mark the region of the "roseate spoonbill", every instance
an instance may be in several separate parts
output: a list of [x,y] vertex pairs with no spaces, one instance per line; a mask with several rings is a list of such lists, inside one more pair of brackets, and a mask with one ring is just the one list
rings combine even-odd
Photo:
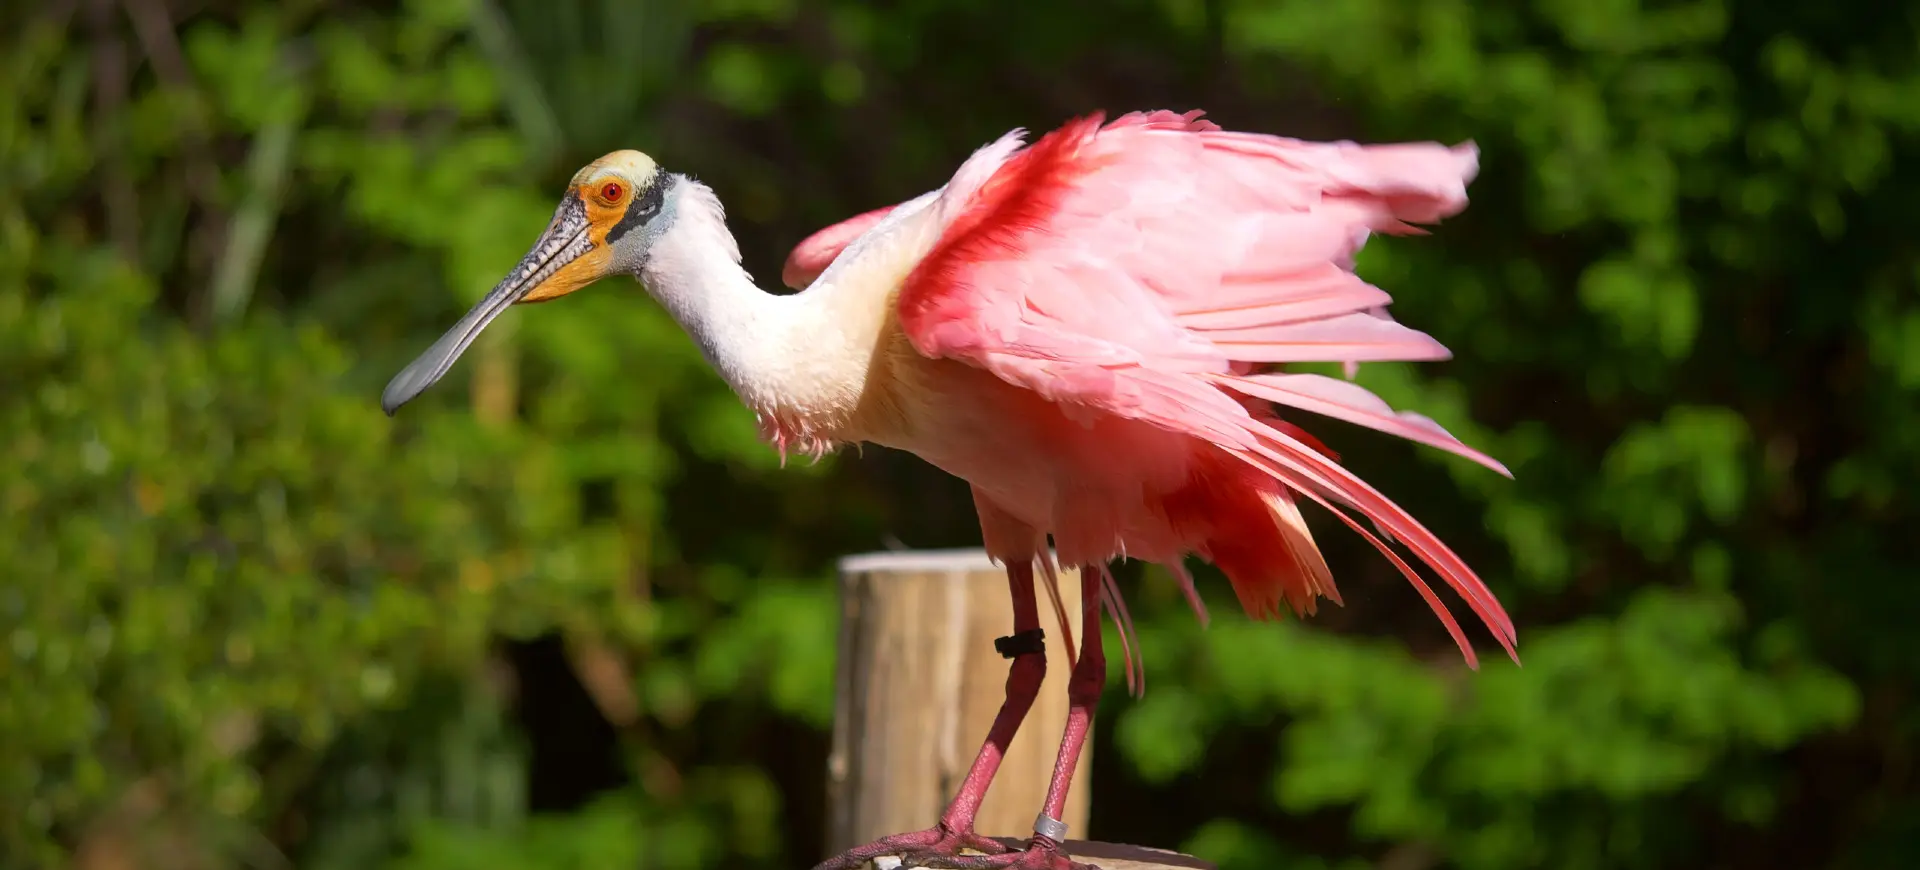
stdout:
[[[840,444],[870,442],[911,452],[970,483],[986,550],[1005,566],[1015,609],[1013,634],[996,645],[1011,661],[1004,705],[950,807],[935,827],[866,844],[819,866],[847,869],[877,856],[907,854],[922,867],[1087,870],[1061,853],[1065,795],[1107,674],[1098,620],[1104,607],[1120,631],[1132,683],[1131,625],[1107,564],[1122,555],[1167,566],[1203,620],[1207,617],[1182,562],[1191,553],[1218,565],[1249,615],[1312,614],[1318,597],[1341,601],[1295,499],[1317,502],[1381,550],[1415,586],[1474,666],[1474,651],[1438,596],[1387,542],[1397,540],[1448,582],[1514,657],[1513,622],[1468,566],[1408,513],[1347,470],[1313,438],[1276,414],[1281,407],[1337,418],[1454,452],[1508,473],[1425,417],[1396,411],[1349,379],[1261,370],[1260,364],[1319,361],[1361,361],[1445,359],[1446,347],[1384,314],[1389,295],[1353,274],[1353,256],[1372,232],[1408,233],[1462,210],[1478,161],[1474,145],[1319,143],[1224,130],[1198,116],[1161,112],[1075,119],[1024,148],[1018,129],[973,153],[942,188],[824,229],[795,248],[782,277],[799,294],[766,294],[748,276],[713,191],[633,150],[610,153],[575,174],[546,231],[512,273],[386,388],[382,405],[389,414],[437,381],[490,321],[512,304],[556,299],[612,274],[636,275],[755,414],[773,446],[818,455]],[[1083,638],[1069,678],[1070,716],[1033,838],[1012,852],[973,831],[975,813],[1045,674],[1033,570],[1055,579],[1054,557],[1083,568]]]

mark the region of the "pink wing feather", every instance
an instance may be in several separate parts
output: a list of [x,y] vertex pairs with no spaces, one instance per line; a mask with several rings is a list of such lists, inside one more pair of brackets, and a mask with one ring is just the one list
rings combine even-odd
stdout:
[[823,229],[806,238],[793,249],[782,268],[782,283],[795,290],[805,289],[832,263],[845,248],[861,235],[885,218],[897,206],[886,206],[848,219]]
[[[905,282],[898,300],[901,327],[921,354],[962,360],[1058,402],[1079,405],[1202,438],[1320,503],[1378,547],[1414,583],[1472,663],[1472,649],[1440,600],[1407,563],[1334,503],[1356,508],[1444,577],[1515,658],[1513,624],[1490,591],[1452,551],[1403,509],[1281,425],[1255,418],[1241,395],[1331,416],[1454,452],[1506,474],[1502,465],[1463,444],[1427,418],[1395,411],[1358,385],[1310,374],[1251,374],[1255,362],[1445,359],[1450,353],[1439,342],[1384,315],[1388,295],[1351,272],[1354,255],[1372,232],[1418,233],[1410,222],[1434,222],[1465,208],[1466,186],[1478,169],[1473,145],[1317,143],[1225,131],[1191,113],[1129,114],[1102,127],[1100,114],[1073,121],[1016,153],[1012,139],[982,150],[963,165],[935,205],[951,219],[943,235]],[[888,211],[884,208],[817,233],[788,262],[794,275],[828,264],[844,245]]]

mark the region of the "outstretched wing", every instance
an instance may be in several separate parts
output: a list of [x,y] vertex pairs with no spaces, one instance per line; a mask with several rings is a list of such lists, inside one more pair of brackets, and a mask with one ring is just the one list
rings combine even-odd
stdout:
[[1355,508],[1433,567],[1462,596],[1513,656],[1513,625],[1490,591],[1455,554],[1397,504],[1283,428],[1255,419],[1243,396],[1343,419],[1463,455],[1505,474],[1506,469],[1418,414],[1398,413],[1357,384],[1313,374],[1253,374],[1256,363],[1443,359],[1450,354],[1439,342],[1384,315],[1389,296],[1353,274],[1353,257],[1372,232],[1416,233],[1410,222],[1432,222],[1462,210],[1478,158],[1473,145],[1316,143],[1222,130],[1194,113],[1129,114],[1103,126],[1099,115],[1073,121],[1020,151],[1012,138],[980,150],[962,166],[933,204],[946,229],[903,284],[898,299],[900,325],[919,353],[965,361],[1060,403],[1084,406],[1208,439],[1321,503],[1386,553],[1421,590],[1472,661],[1473,653],[1444,607],[1408,565],[1333,502]]

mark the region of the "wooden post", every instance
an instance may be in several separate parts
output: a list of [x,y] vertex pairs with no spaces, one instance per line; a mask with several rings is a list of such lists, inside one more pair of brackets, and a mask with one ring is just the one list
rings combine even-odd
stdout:
[[[969,768],[1003,700],[1009,663],[994,650],[993,639],[1012,633],[1011,601],[1003,568],[992,564],[981,549],[877,553],[847,558],[840,565],[842,604],[835,725],[829,765],[829,852],[833,854],[886,835],[924,829],[936,823]],[[1039,695],[1006,756],[975,823],[979,834],[1026,839],[1042,803],[1067,715],[1067,650],[1045,592],[1036,587],[1049,668]],[[1082,754],[1063,819],[1073,835],[1086,833],[1090,745]],[[1078,574],[1064,571],[1060,591],[1077,639],[1080,635]]]

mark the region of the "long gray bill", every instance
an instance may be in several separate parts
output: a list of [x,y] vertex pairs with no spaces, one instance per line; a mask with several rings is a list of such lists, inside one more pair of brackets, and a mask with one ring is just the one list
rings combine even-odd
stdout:
[[388,416],[393,416],[401,406],[419,396],[444,376],[493,319],[524,297],[563,266],[586,253],[591,247],[584,204],[576,193],[570,191],[557,208],[552,222],[517,266],[446,333],[390,381],[382,394],[382,408]]

